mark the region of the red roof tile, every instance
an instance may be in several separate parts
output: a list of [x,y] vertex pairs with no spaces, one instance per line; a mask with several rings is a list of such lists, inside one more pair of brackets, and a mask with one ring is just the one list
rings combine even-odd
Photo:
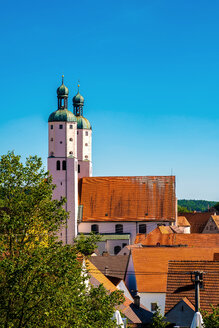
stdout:
[[175,219],[176,214],[175,181],[175,176],[141,176],[139,177],[96,177],[82,178],[79,182],[79,204],[83,206],[83,221],[130,221],[143,220],[147,221],[152,219],[163,220]]
[[[136,277],[137,287],[138,291],[142,293],[145,292],[149,292],[166,293],[166,288],[168,267],[168,263],[170,260],[189,261],[206,260],[212,261],[214,257],[214,253],[219,253],[219,248],[193,248],[193,249],[186,247],[147,247],[145,248],[132,249],[131,252],[133,260],[134,268],[134,272]],[[133,272],[129,273],[133,275]]]
[[197,233],[187,234],[178,234],[174,233],[170,234],[163,234],[156,229],[150,233],[143,239],[143,236],[139,242],[143,245],[176,245],[182,245],[190,247],[219,247],[219,234],[201,234]]
[[202,310],[212,311],[210,304],[216,306],[219,302],[219,261],[170,261],[168,271],[167,288],[166,303],[165,312],[167,312],[173,308],[181,299],[186,297],[194,306],[195,302],[195,292],[194,285],[191,281],[191,276],[187,273],[194,271],[204,271],[205,273],[203,277],[204,284],[204,288],[200,290],[200,306]]
[[182,213],[179,215],[183,215],[187,219],[191,226],[191,233],[202,233],[203,230],[207,222],[211,216],[211,215],[215,214],[212,212],[207,212],[203,213]]

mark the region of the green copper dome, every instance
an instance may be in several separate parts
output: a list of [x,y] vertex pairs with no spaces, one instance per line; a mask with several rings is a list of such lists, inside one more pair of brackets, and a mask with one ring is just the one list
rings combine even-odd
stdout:
[[73,98],[73,105],[83,104],[84,102],[84,98],[79,92],[78,90],[78,92]]
[[57,95],[60,96],[68,96],[69,92],[68,88],[64,85],[64,74],[62,77],[62,84],[59,88],[58,86],[57,93]]
[[48,121],[49,122],[63,121],[66,122],[75,122],[77,121],[75,116],[72,112],[67,109],[59,109],[61,110],[57,110],[50,114]]
[[80,129],[92,129],[90,122],[85,118],[82,116],[76,116],[77,124],[77,128]]

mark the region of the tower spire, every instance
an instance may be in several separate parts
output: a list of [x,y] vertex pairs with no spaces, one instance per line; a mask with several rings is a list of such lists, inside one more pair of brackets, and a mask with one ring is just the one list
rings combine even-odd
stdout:
[[67,109],[68,105],[68,96],[69,92],[68,88],[64,85],[64,75],[62,75],[62,84],[57,90],[58,106],[58,110],[65,109]]
[[83,96],[79,93],[80,84],[79,83],[80,81],[78,80],[78,92],[73,98],[73,102],[74,114],[77,116],[83,116],[83,112],[84,100]]

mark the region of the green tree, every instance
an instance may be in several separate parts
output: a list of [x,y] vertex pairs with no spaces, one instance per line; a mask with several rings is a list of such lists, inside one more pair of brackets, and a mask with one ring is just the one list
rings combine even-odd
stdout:
[[212,312],[202,311],[202,314],[204,323],[204,327],[207,328],[212,328],[219,327],[219,305],[215,307],[212,306]]
[[158,306],[156,310],[154,313],[152,318],[152,322],[150,326],[152,328],[166,328],[169,324],[169,323],[165,321],[165,317],[161,314],[160,309]]
[[98,288],[87,287],[87,273],[82,270],[82,263],[78,260],[76,247],[71,245],[63,246],[61,242],[57,241],[56,234],[61,225],[65,222],[68,214],[63,209],[64,200],[52,200],[53,185],[51,179],[43,169],[41,159],[34,157],[29,157],[23,165],[19,157],[11,152],[6,155],[2,156],[0,162],[0,257],[0,327],[8,328],[41,327],[45,328],[96,327],[115,327],[115,323],[111,320],[114,310],[114,306],[122,302],[123,296],[118,292],[108,294],[102,286]]
[[97,242],[101,241],[101,237],[100,235],[95,233],[91,233],[89,236],[89,238],[83,234],[80,234],[74,241],[74,245],[76,252],[78,252],[86,256],[92,255],[97,247]]

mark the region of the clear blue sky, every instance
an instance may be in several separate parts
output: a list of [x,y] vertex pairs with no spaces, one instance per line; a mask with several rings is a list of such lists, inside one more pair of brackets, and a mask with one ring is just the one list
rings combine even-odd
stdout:
[[71,99],[77,90],[77,80],[80,79],[81,92],[85,98],[84,114],[93,125],[93,161],[94,175],[169,175],[172,171],[177,177],[177,198],[185,198],[219,200],[219,42],[219,1],[185,0],[109,0],[23,1],[1,1],[0,21],[1,71],[0,87],[1,91],[1,118],[0,122],[1,154],[13,149],[24,158],[30,154],[41,156],[46,166],[47,148],[47,121],[49,114],[57,108],[56,88],[61,84],[61,74],[65,74],[65,83],[70,89],[69,109],[72,108]]

